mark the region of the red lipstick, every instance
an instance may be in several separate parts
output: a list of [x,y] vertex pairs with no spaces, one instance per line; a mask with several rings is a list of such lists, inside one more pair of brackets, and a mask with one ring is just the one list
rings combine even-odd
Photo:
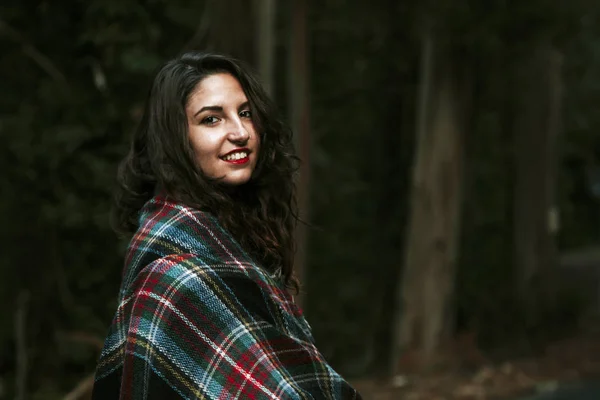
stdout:
[[[244,164],[248,162],[249,162],[249,160],[250,150],[246,148],[239,148],[231,151],[222,156],[221,159],[226,162],[233,164]],[[246,155],[245,157],[237,159],[226,159],[226,157],[230,155],[236,153],[245,153]]]

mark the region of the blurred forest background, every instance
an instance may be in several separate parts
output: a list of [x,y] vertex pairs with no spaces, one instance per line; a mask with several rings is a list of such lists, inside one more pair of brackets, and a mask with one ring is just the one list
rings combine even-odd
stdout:
[[[502,0],[358,1],[196,0],[91,0],[87,1],[5,0],[0,6],[0,215],[2,219],[0,263],[0,399],[76,399],[87,386],[116,305],[125,241],[118,239],[108,225],[108,210],[118,162],[123,157],[154,73],[161,63],[188,49],[226,52],[254,65],[295,132],[297,148],[304,162],[298,183],[303,216],[313,225],[299,230],[298,264],[304,283],[302,302],[320,349],[336,369],[359,384],[373,380],[403,386],[402,378],[444,371],[476,372],[503,363],[505,375],[510,373],[508,361],[547,353],[548,345],[574,337],[580,345],[592,333],[593,321],[600,310],[600,14],[599,1]],[[573,374],[555,379],[587,379],[600,369],[600,347],[594,360],[572,365]]]

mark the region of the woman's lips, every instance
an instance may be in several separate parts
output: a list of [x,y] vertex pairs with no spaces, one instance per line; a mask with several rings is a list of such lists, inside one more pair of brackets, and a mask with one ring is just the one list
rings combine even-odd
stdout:
[[246,148],[240,148],[232,151],[221,157],[223,161],[234,164],[244,164],[248,162],[250,154],[250,150]]
[[244,164],[248,162],[249,162],[249,158],[247,155],[246,157],[238,159],[232,160],[222,160],[224,161],[233,164]]

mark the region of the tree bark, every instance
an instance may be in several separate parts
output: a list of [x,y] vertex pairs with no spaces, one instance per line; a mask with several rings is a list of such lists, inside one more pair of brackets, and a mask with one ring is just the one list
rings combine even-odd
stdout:
[[[291,7],[291,15],[292,23],[290,39],[288,86],[290,117],[292,129],[294,133],[294,144],[301,161],[299,176],[297,182],[297,198],[300,217],[302,221],[308,221],[309,215],[310,161],[311,156],[310,151],[311,147],[309,101],[308,36],[306,21],[307,17],[307,5],[305,0],[293,0]],[[306,274],[307,229],[305,223],[300,223],[297,228],[296,235],[296,254],[294,262],[296,274],[301,283],[306,281]],[[304,298],[302,290],[295,301],[302,307],[304,303]]]
[[542,41],[531,54],[527,55],[515,65],[516,80],[519,84],[519,92],[515,93],[516,101],[514,136],[515,171],[515,183],[513,197],[515,282],[524,311],[526,324],[532,326],[538,322],[544,309],[551,306],[554,292],[553,278],[555,274],[557,253],[555,238],[558,228],[558,211],[556,203],[555,184],[557,177],[557,144],[560,121],[561,97],[561,55],[546,42]]
[[220,53],[226,54],[244,61],[256,67],[255,36],[247,33],[255,31],[254,27],[256,18],[255,9],[253,2],[247,1],[225,0],[212,0],[207,3],[207,12],[211,17],[211,22],[208,27],[207,42],[207,50]]
[[[419,367],[430,367],[435,360],[435,353],[450,331],[447,327],[452,320],[451,316],[455,277],[455,267],[459,238],[462,197],[463,133],[462,109],[464,105],[464,99],[458,85],[459,63],[452,59],[450,48],[443,49],[427,32],[423,40],[423,54],[421,90],[418,113],[417,138],[414,163],[409,228],[407,237],[406,256],[399,295],[396,319],[396,328],[393,361],[397,363],[403,351],[417,350]],[[395,376],[398,371],[397,364],[392,369]]]
[[15,314],[15,332],[16,354],[16,369],[15,400],[24,400],[28,397],[27,388],[27,379],[29,372],[29,358],[27,344],[27,312],[30,294],[27,290],[23,289],[19,292],[17,300],[17,308]]
[[257,65],[259,73],[261,77],[263,85],[267,93],[272,97],[274,94],[274,82],[275,78],[274,74],[275,60],[275,21],[276,13],[275,0],[255,0],[257,9],[256,40]]

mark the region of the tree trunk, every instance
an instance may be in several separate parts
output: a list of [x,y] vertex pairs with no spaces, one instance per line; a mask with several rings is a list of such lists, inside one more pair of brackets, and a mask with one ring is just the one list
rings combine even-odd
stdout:
[[[418,113],[417,136],[414,162],[409,231],[407,235],[406,256],[397,308],[394,353],[393,359],[397,363],[402,352],[418,349],[418,366],[425,367],[432,365],[436,350],[450,331],[447,327],[452,321],[451,316],[459,233],[461,203],[463,151],[463,123],[461,113],[464,102],[458,83],[458,64],[452,59],[449,49],[442,49],[433,42],[429,32],[423,40],[423,58],[421,90]],[[398,371],[396,364],[392,369],[395,375]]]
[[[304,221],[308,221],[309,209],[310,159],[311,138],[310,132],[309,94],[308,50],[307,45],[308,35],[306,23],[307,15],[307,5],[305,0],[293,0],[291,7],[292,24],[290,41],[288,85],[290,117],[292,129],[294,133],[294,144],[301,161],[299,178],[297,182],[297,196],[300,218]],[[306,281],[306,266],[307,230],[305,224],[299,223],[296,233],[296,254],[294,262],[296,274],[302,283]],[[297,302],[301,307],[304,302],[302,291],[297,298]]]
[[256,0],[257,15],[256,34],[256,42],[257,64],[259,73],[261,77],[264,88],[270,96],[274,96],[274,82],[275,78],[274,74],[275,58],[275,21],[276,13],[275,0]]
[[557,252],[555,238],[558,228],[558,212],[556,203],[555,188],[557,169],[557,158],[556,151],[560,120],[561,96],[561,57],[546,41],[536,45],[536,50],[515,65],[515,69],[519,90],[515,95],[517,109],[515,115],[514,140],[515,168],[515,183],[513,197],[515,279],[519,297],[523,305],[527,325],[532,326],[538,322],[544,309],[549,306],[554,296],[553,283]]
[[210,1],[207,4],[207,12],[211,16],[211,20],[208,25],[207,44],[206,46],[208,51],[226,54],[247,62],[251,65],[256,66],[255,36],[247,33],[255,31],[255,8],[252,1],[222,0]]

